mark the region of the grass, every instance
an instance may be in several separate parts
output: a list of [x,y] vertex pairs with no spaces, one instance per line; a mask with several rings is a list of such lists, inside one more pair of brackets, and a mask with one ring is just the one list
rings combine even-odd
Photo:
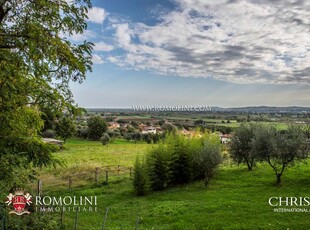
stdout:
[[[130,180],[125,180],[119,183],[113,183],[100,187],[75,190],[69,194],[87,196],[94,195],[98,196],[98,212],[91,215],[87,213],[79,213],[79,229],[100,229],[106,207],[109,207],[106,229],[134,229],[137,218],[139,218],[139,229],[245,229],[309,229],[309,213],[273,213],[273,208],[268,205],[268,198],[275,196],[308,196],[310,183],[307,179],[310,172],[310,168],[306,166],[291,169],[284,176],[282,185],[278,186],[274,184],[273,172],[266,166],[261,166],[250,173],[243,167],[223,167],[218,172],[207,188],[200,182],[151,194],[145,197],[135,197],[132,192]],[[68,230],[72,228],[74,220],[74,213],[69,213],[65,215]]]
[[[229,166],[221,166],[207,188],[202,181],[160,192],[156,192],[144,197],[138,197],[134,196],[130,179],[125,179],[96,187],[91,185],[81,188],[77,188],[70,191],[66,190],[50,193],[55,195],[98,196],[98,212],[90,213],[79,213],[78,220],[78,229],[84,230],[100,230],[102,225],[105,209],[109,206],[109,211],[105,229],[134,229],[138,219],[140,229],[161,229],[165,230],[182,229],[291,229],[309,229],[310,220],[309,213],[279,213],[273,212],[273,207],[268,206],[268,199],[275,196],[280,197],[300,197],[309,196],[310,180],[310,166],[302,164],[288,169],[283,176],[283,181],[281,185],[275,185],[275,177],[271,168],[267,165],[260,165],[252,172],[248,172],[245,167]],[[136,155],[143,154],[149,146],[145,144],[135,144],[118,141],[107,148],[98,143],[75,139],[68,142],[64,151],[57,154],[63,159],[68,160],[68,169],[76,164],[95,165],[100,159],[100,164],[114,164],[121,163],[127,165],[132,165]],[[75,213],[67,212],[64,218],[66,229],[73,229]]]
[[41,179],[50,179],[61,175],[62,176],[94,170],[96,167],[100,167],[109,165],[113,165],[132,166],[137,156],[144,155],[148,148],[151,148],[152,146],[145,143],[135,143],[120,139],[116,139],[114,142],[104,146],[100,142],[96,141],[91,141],[79,139],[70,139],[64,146],[64,150],[58,152],[54,154],[54,155],[66,163],[66,167],[48,168],[43,170],[39,172]]

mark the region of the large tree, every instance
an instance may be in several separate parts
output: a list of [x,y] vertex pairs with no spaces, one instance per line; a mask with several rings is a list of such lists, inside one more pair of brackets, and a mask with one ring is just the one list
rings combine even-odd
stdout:
[[[86,77],[86,72],[91,70],[91,58],[92,44],[85,41],[80,44],[73,44],[66,36],[83,33],[87,26],[85,21],[88,9],[91,5],[89,0],[77,0],[73,1],[59,0],[0,0],[0,133],[0,156],[3,160],[7,159],[8,164],[1,164],[1,170],[7,178],[14,177],[9,166],[14,164],[15,171],[21,169],[26,172],[25,168],[39,167],[55,163],[52,157],[50,148],[46,148],[39,138],[39,133],[43,128],[44,124],[42,117],[48,113],[56,114],[67,113],[74,113],[75,109],[69,87],[69,81],[76,81],[80,82]],[[11,189],[5,185],[6,181],[1,181],[6,190]],[[14,184],[11,186],[20,186],[20,184]],[[11,179],[9,184],[13,184]]]

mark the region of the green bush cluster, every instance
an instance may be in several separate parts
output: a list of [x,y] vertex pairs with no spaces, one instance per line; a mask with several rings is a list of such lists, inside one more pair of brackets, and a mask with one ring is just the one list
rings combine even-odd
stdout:
[[151,149],[144,159],[137,159],[134,168],[134,182],[133,180],[135,195],[144,195],[151,191],[160,191],[170,187],[189,183],[196,180],[205,179],[206,185],[212,177],[216,168],[222,162],[221,153],[221,146],[218,137],[214,134],[206,134],[202,137],[197,137],[189,138],[182,135],[174,133],[175,134],[168,134],[164,142],[160,142],[157,146]]

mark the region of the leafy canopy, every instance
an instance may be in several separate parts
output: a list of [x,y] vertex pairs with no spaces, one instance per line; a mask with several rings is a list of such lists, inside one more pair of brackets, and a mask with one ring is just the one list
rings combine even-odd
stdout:
[[[79,44],[73,44],[66,36],[83,33],[87,26],[85,21],[88,10],[91,6],[90,0],[77,0],[73,1],[61,0],[0,0],[0,133],[0,151],[1,159],[19,159],[16,163],[16,170],[22,170],[49,165],[55,163],[51,154],[52,148],[48,147],[40,141],[39,135],[44,125],[43,119],[45,115],[65,113],[73,114],[77,111],[73,103],[72,96],[69,86],[70,81],[82,82],[86,75],[87,71],[91,71],[91,61],[92,43],[85,41]],[[8,174],[11,170],[8,163],[6,168],[4,163],[1,171],[6,174],[8,178],[14,178]]]

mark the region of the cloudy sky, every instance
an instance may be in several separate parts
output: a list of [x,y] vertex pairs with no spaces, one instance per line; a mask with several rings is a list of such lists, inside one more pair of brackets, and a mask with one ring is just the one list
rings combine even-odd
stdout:
[[93,0],[93,8],[89,11],[88,28],[83,34],[73,35],[70,39],[76,42],[87,40],[95,43],[93,57],[93,72],[88,74],[87,80],[82,84],[71,84],[77,104],[84,107],[129,107],[136,105],[212,105],[227,107],[234,106],[265,105],[286,106],[291,105],[310,106],[310,1],[303,0],[127,0]]

